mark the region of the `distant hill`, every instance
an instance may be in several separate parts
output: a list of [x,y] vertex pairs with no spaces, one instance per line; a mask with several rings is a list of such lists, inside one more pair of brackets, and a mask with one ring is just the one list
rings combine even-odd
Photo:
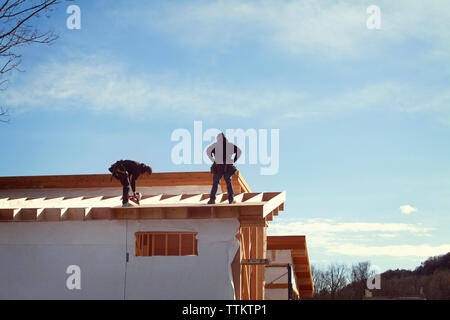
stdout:
[[440,270],[449,270],[450,268],[450,252],[445,255],[440,256],[436,257],[432,257],[427,260],[420,266],[415,269],[414,274],[419,275],[431,275]]
[[436,271],[443,270],[450,270],[450,252],[446,254],[439,256],[429,258],[413,271],[407,270],[398,270],[400,269],[393,270],[389,270],[383,273],[382,274],[382,278],[387,280],[396,277],[416,276],[420,276],[433,275]]
[[[450,300],[450,252],[444,255],[429,258],[414,270],[389,270],[381,274],[381,289],[377,290],[371,290],[374,297],[420,297],[428,299],[439,299]],[[337,295],[337,299],[362,299],[366,286],[364,281],[356,283],[352,282],[345,286]]]

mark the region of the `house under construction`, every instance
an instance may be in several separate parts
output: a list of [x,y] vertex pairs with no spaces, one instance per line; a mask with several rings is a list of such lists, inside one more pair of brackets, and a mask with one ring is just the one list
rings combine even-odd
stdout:
[[[219,189],[215,205],[207,205],[212,180],[210,172],[181,172],[177,173],[154,173],[149,177],[140,177],[137,189],[142,195],[141,205],[130,208],[121,208],[122,187],[118,181],[110,181],[110,175],[87,175],[8,177],[0,178],[0,299],[237,299],[246,300],[310,298],[314,293],[305,236],[267,236],[267,230],[274,217],[284,210],[286,192],[253,192],[239,172],[232,180],[236,203],[229,204],[223,181]],[[74,270],[78,272],[78,286],[70,286]]]

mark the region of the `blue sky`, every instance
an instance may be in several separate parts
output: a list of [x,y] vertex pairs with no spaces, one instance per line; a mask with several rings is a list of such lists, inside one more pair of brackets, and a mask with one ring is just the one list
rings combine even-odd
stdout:
[[[202,121],[203,129],[280,129],[280,168],[276,175],[260,175],[260,165],[243,164],[238,167],[254,191],[287,191],[286,209],[271,224],[268,234],[306,234],[311,262],[324,267],[332,262],[353,263],[368,260],[381,269],[413,268],[428,257],[450,251],[450,147],[450,2],[444,1],[236,1],[73,1],[81,10],[81,30],[66,29],[66,2],[48,19],[37,22],[42,29],[51,28],[61,36],[52,46],[32,46],[19,49],[23,56],[22,71],[10,75],[7,90],[0,92],[1,104],[10,109],[11,123],[0,126],[0,133],[3,137],[0,176],[104,173],[115,160],[127,158],[150,163],[156,172],[209,170],[209,165],[175,165],[171,160],[172,132],[181,127],[193,132],[194,121]],[[367,6],[375,4],[381,8],[381,30],[366,28]]]

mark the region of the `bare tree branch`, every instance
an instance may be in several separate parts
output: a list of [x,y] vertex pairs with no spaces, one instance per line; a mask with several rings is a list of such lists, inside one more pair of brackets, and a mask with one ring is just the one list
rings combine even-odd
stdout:
[[[14,70],[20,71],[18,68],[23,57],[15,50],[22,46],[34,44],[51,44],[59,37],[51,31],[42,32],[35,27],[35,21],[43,15],[49,17],[50,13],[56,5],[60,3],[60,0],[0,0],[0,86],[5,84],[8,80],[4,78]],[[8,110],[0,106],[0,122],[9,122],[9,117]]]
[[0,122],[5,123],[9,123],[9,114],[8,110],[2,109],[4,108],[0,108]]
[[325,273],[325,277],[326,281],[325,280],[326,287],[329,293],[330,293],[331,299],[335,299],[338,292],[343,288],[344,288],[347,283],[347,277],[348,269],[346,265],[342,264],[331,264]]

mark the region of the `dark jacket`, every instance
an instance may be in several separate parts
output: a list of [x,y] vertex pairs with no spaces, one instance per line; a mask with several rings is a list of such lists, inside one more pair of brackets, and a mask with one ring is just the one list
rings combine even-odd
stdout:
[[[215,143],[208,147],[206,152],[209,159],[217,164],[232,164],[238,160],[241,155],[241,150],[237,146],[230,142],[225,138],[219,140]],[[232,158],[233,154],[236,154],[234,158]]]
[[141,174],[149,170],[149,167],[151,173],[151,168],[142,163],[137,162],[132,160],[120,160],[113,164],[109,169],[113,176],[121,180],[122,184],[129,178],[132,190],[135,192],[135,187],[136,181]]

